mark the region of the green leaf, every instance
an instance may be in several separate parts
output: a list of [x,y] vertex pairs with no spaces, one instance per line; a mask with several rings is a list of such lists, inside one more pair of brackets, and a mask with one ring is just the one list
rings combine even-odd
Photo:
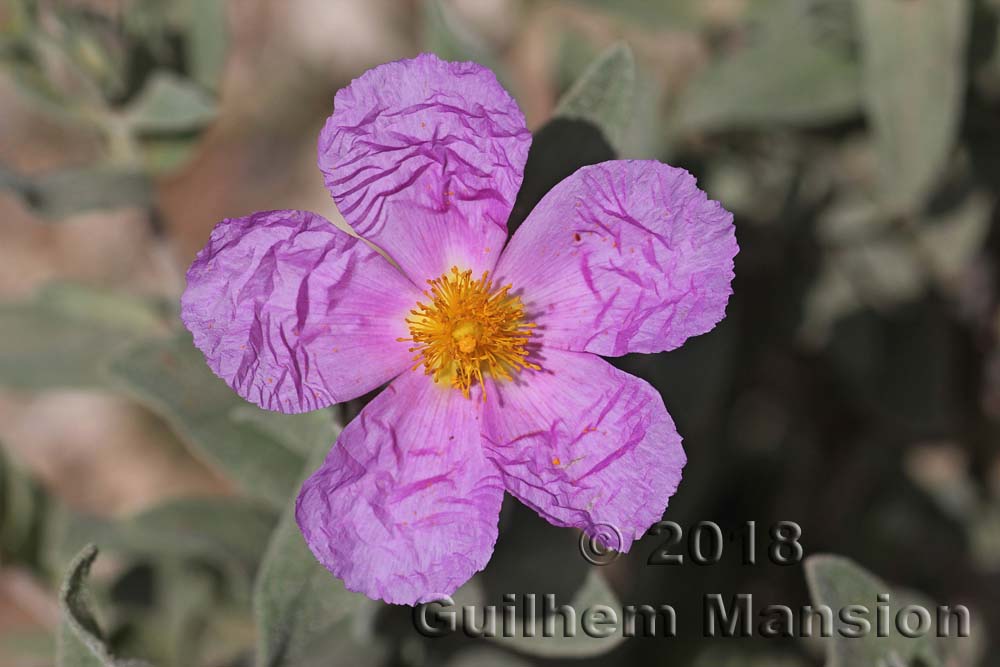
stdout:
[[633,118],[636,84],[636,68],[632,51],[626,43],[618,43],[606,50],[591,63],[558,102],[554,116],[589,121],[599,128],[611,144],[620,152],[624,138]]
[[34,0],[11,0],[7,5],[7,13],[4,24],[1,28],[6,32],[13,34],[23,34],[34,28],[37,18],[37,9]]
[[[255,424],[234,421],[230,416],[238,406],[254,409],[210,371],[201,352],[193,346],[190,335],[186,333],[172,339],[145,341],[131,346],[111,362],[109,369],[113,384],[165,419],[178,434],[208,463],[237,484],[250,495],[266,500],[276,507],[283,507],[294,492],[305,461],[300,454],[283,445]],[[269,419],[265,413],[258,420]]]
[[489,68],[502,80],[502,68],[481,37],[472,30],[441,0],[429,0],[423,4],[423,43],[425,50],[433,52],[444,60],[459,61],[473,61]]
[[[114,99],[124,93],[127,64],[126,44],[118,37],[115,24],[109,17],[68,8],[60,15],[60,29],[51,31],[65,54],[96,86],[103,100]],[[103,111],[104,104],[98,104],[96,108]]]
[[[320,565],[306,545],[295,520],[295,504],[293,500],[288,505],[270,542],[256,582],[254,597],[254,610],[258,628],[257,667],[304,667],[309,664],[318,667],[329,664],[329,655],[337,655],[344,664],[371,664],[385,652],[369,636],[371,630],[366,626],[380,605],[362,595],[346,590],[342,582]],[[314,449],[307,466],[308,473],[321,464],[330,446],[319,445]]]
[[951,208],[932,216],[910,220],[892,227],[877,203],[863,196],[849,195],[830,205],[819,217],[818,233],[826,248],[819,274],[806,299],[801,333],[806,343],[816,345],[826,342],[834,323],[847,315],[866,307],[883,309],[913,300],[923,295],[929,286],[937,285],[945,294],[956,291],[959,281],[974,255],[982,249],[988,233],[993,199],[981,191],[973,191]]
[[179,135],[145,136],[139,138],[138,145],[144,167],[150,174],[157,175],[169,173],[180,168],[194,155],[198,145],[198,136],[192,136],[188,134],[177,134]]
[[[71,39],[64,33],[59,39],[53,36],[52,24],[44,26],[35,21],[28,30],[11,41],[3,59],[13,74],[15,83],[27,101],[32,102],[37,110],[68,122],[81,122],[91,126],[107,107],[99,84],[71,47]],[[63,25],[57,29],[67,31],[67,27]]]
[[81,323],[93,322],[113,326],[121,335],[136,336],[146,336],[164,332],[166,325],[159,304],[153,301],[119,294],[72,283],[51,283],[40,290],[40,301],[53,311],[58,312]]
[[965,61],[970,19],[970,3],[964,0],[854,0],[862,46],[864,103],[878,149],[885,205],[892,211],[904,213],[918,210],[950,157],[956,137],[965,89]]
[[5,46],[3,54],[3,64],[21,100],[40,114],[52,119],[70,124],[77,123],[92,125],[95,119],[86,117],[80,108],[82,100],[69,99],[56,87],[43,70],[30,46],[25,46],[23,37],[21,40],[11,40]]
[[962,273],[968,269],[975,254],[983,249],[989,232],[993,207],[993,197],[981,192],[974,192],[953,209],[924,221],[917,227],[916,234],[918,246],[924,257],[928,259],[929,269],[936,281],[945,289],[956,289]]
[[446,662],[444,667],[530,667],[531,663],[504,651],[496,649],[481,647],[474,647],[457,653]]
[[228,41],[226,10],[226,3],[222,0],[189,0],[189,13],[186,29],[186,54],[191,73],[196,81],[207,90],[217,90],[226,60]]
[[254,577],[278,513],[263,504],[239,498],[190,498],[173,500],[118,521],[63,512],[60,523],[51,527],[48,536],[59,553],[51,554],[51,562],[65,568],[64,552],[90,542],[99,544],[103,552],[111,551],[121,562],[151,566],[154,582],[151,605],[134,605],[121,610],[122,630],[119,651],[142,655],[161,667],[224,663],[208,661],[207,656],[248,654],[254,643],[247,613]]
[[86,545],[99,541],[112,530],[113,519],[80,513],[70,509],[61,504],[54,503],[43,529],[41,562],[45,572],[58,573],[65,572],[76,556]]
[[[552,637],[544,637],[542,614],[536,614],[535,637],[524,637],[523,632],[524,622],[519,618],[515,622],[515,637],[493,637],[491,640],[506,648],[513,649],[529,655],[545,658],[585,658],[600,655],[611,651],[625,640],[622,630],[620,617],[616,633],[606,637],[592,637],[578,628],[574,628],[576,636],[568,637],[561,626],[562,620],[558,622]],[[577,610],[592,610],[601,605],[607,606],[617,614],[621,614],[622,606],[606,579],[598,568],[591,568],[581,587],[572,598],[569,606]],[[583,619],[576,619],[579,624]]]
[[786,124],[819,124],[846,118],[860,109],[860,68],[847,49],[833,40],[821,39],[810,18],[808,4],[792,0],[758,3],[761,8],[755,16],[756,23],[737,47],[706,66],[683,92],[672,120],[678,130],[683,132],[740,129],[763,125]]
[[108,359],[124,345],[140,337],[157,335],[165,330],[164,322],[151,303],[69,284],[56,284],[42,288],[31,301],[0,304],[0,328],[4,333],[4,344],[0,349],[0,384],[25,389],[42,389],[54,387],[89,387],[102,385],[104,380],[102,370]]
[[141,134],[154,133],[183,132],[200,129],[214,118],[216,111],[215,100],[195,83],[168,71],[159,71],[150,76],[143,89],[125,111],[125,117],[134,132]]
[[47,502],[41,488],[22,471],[13,465],[0,447],[0,561],[9,563],[13,562],[39,565],[40,548],[42,538],[43,520],[47,513]]
[[273,510],[268,506],[244,499],[226,497],[208,498],[184,498],[169,501],[131,516],[124,521],[117,541],[131,550],[160,555],[190,556],[195,555],[224,558],[252,567],[262,556],[266,540],[274,528],[277,518]]
[[56,634],[47,628],[23,628],[12,624],[14,627],[0,629],[0,655],[11,661],[12,665],[44,666],[52,664],[52,656],[56,654]]
[[555,89],[564,93],[573,85],[594,62],[600,54],[599,48],[578,31],[567,30],[558,36],[556,50],[552,84]]
[[704,23],[705,17],[699,6],[698,0],[671,0],[667,2],[650,2],[650,0],[584,0],[584,4],[590,5],[600,10],[617,14],[628,20],[645,27],[684,29],[698,28]]
[[200,665],[249,665],[249,657],[254,651],[256,635],[252,617],[244,607],[216,607],[205,629],[203,641],[204,648]]
[[857,667],[861,665],[910,666],[919,664],[925,667],[945,667],[946,644],[929,633],[919,638],[908,638],[899,632],[894,622],[890,621],[884,629],[887,636],[878,637],[874,627],[876,610],[877,595],[889,594],[891,615],[909,604],[920,605],[933,614],[936,608],[920,596],[891,588],[884,582],[849,559],[826,554],[810,556],[805,562],[805,569],[812,602],[816,605],[826,605],[836,611],[852,605],[859,605],[870,611],[868,616],[873,626],[871,632],[859,637],[844,637],[834,632],[834,638],[826,638],[827,667]]
[[737,648],[729,648],[714,646],[701,651],[690,665],[690,667],[807,667],[813,664],[802,657],[793,653],[765,652],[752,650],[745,647]]
[[817,346],[826,342],[836,321],[865,307],[883,309],[915,299],[923,294],[928,284],[927,267],[914,252],[909,239],[896,235],[888,235],[828,250],[815,283],[806,298],[802,327],[800,333],[807,344]]
[[90,539],[104,548],[120,551],[136,556],[160,560],[196,559],[214,564],[224,571],[237,596],[248,598],[252,582],[268,539],[277,521],[276,513],[271,506],[245,499],[220,497],[216,498],[187,498],[169,501],[118,522],[95,526],[90,532]]
[[77,556],[71,564],[61,589],[59,599],[62,616],[58,637],[57,660],[58,667],[144,667],[147,663],[141,661],[116,659],[111,653],[99,625],[89,604],[86,581],[98,551],[93,545],[88,545]]
[[218,604],[217,583],[211,571],[187,561],[167,559],[158,563],[155,572],[155,603],[146,609],[138,609],[129,614],[127,640],[121,648],[124,652],[130,647],[150,659],[159,667],[188,667],[207,664],[202,658],[209,648],[209,640],[218,642],[218,638],[207,636],[213,618],[224,608]]
[[325,446],[329,450],[336,438],[333,417],[329,410],[319,410],[307,413],[291,415],[261,410],[255,406],[244,403],[234,407],[230,413],[231,420],[238,424],[249,424],[255,426],[294,452],[306,457],[317,447]]
[[28,207],[40,216],[57,219],[94,210],[116,209],[127,207],[148,207],[153,199],[152,187],[147,175],[135,170],[125,168],[93,166],[95,167],[58,169],[35,177],[28,177],[7,171],[2,175],[2,185],[12,189],[18,194]]

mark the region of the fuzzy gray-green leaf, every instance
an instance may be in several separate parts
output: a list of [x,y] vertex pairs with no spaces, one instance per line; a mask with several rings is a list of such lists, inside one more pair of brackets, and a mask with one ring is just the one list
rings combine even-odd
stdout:
[[90,387],[102,385],[104,380],[102,370],[108,359],[125,345],[138,338],[162,333],[165,326],[154,305],[149,302],[73,285],[54,284],[41,290],[30,300],[0,304],[0,328],[3,332],[4,343],[0,348],[0,384],[25,389],[41,389],[57,387]]
[[781,124],[817,124],[842,119],[858,111],[860,104],[860,67],[847,48],[831,39],[820,39],[807,11],[807,4],[795,0],[776,0],[759,4],[760,10],[754,15],[755,23],[744,39],[706,66],[682,93],[673,119],[678,131],[715,131]]
[[599,128],[611,144],[620,151],[625,136],[633,116],[636,87],[636,68],[633,54],[627,44],[620,43],[611,47],[598,56],[560,99],[554,116],[589,121]]
[[[501,646],[534,656],[545,658],[587,658],[607,653],[625,640],[619,617],[615,633],[605,637],[595,637],[574,627],[564,629],[557,626],[553,636],[544,637],[542,614],[537,612],[534,636],[523,636],[523,623],[520,618],[514,624],[516,634],[512,637],[497,637],[492,639]],[[604,605],[618,615],[621,611],[622,605],[599,569],[591,569],[570,603],[570,607],[579,610],[581,614],[593,612]],[[576,622],[583,623],[582,616]],[[574,636],[569,636],[571,628]]]
[[62,616],[58,636],[57,667],[147,667],[147,663],[134,660],[122,660],[113,656],[88,600],[87,581],[91,567],[98,554],[97,548],[89,544],[77,556],[71,564],[59,595],[60,610]]
[[[325,666],[324,657],[335,653],[347,664],[362,664],[382,655],[383,651],[368,634],[367,622],[373,617],[378,605],[363,595],[351,592],[316,560],[305,543],[295,520],[293,500],[288,505],[271,539],[257,578],[254,596],[254,610],[258,628],[258,644],[257,667],[299,667],[307,665]],[[309,472],[320,465],[330,446],[321,444],[314,449],[307,466]]]
[[965,89],[965,61],[970,19],[970,3],[964,0],[855,0],[854,5],[858,19],[864,66],[864,103],[879,155],[884,203],[893,212],[912,212],[921,206],[951,155],[958,127]]
[[135,345],[116,357],[109,366],[112,383],[164,418],[187,443],[210,464],[252,496],[267,500],[277,507],[283,507],[294,492],[304,461],[302,455],[286,447],[256,425],[233,420],[230,415],[237,406],[250,406],[209,370],[202,354],[193,345],[188,334],[171,339],[146,341]]
[[886,636],[878,637],[876,614],[878,595],[889,594],[890,610],[903,608],[908,604],[919,604],[933,614],[934,610],[925,601],[905,592],[895,591],[884,582],[849,559],[832,555],[814,555],[804,562],[811,598],[814,605],[827,605],[836,613],[850,606],[856,605],[869,611],[868,617],[872,625],[871,631],[859,637],[845,637],[835,632],[833,638],[826,639],[827,659],[826,667],[855,667],[866,665],[891,667],[895,665],[908,666],[918,664],[928,667],[944,667],[942,648],[930,634],[911,639],[901,634],[892,621],[883,629]]
[[67,167],[30,177],[5,171],[0,184],[15,191],[31,210],[43,217],[55,220],[94,210],[110,210],[129,207],[148,207],[153,199],[152,185],[147,175],[132,168],[93,165],[85,167]]
[[126,117],[133,130],[138,133],[180,132],[199,129],[212,120],[215,114],[215,103],[213,98],[194,82],[167,71],[152,74],[137,98],[126,111]]

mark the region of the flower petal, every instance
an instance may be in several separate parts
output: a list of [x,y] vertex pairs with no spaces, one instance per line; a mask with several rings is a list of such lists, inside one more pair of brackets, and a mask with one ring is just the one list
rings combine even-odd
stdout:
[[705,195],[688,172],[653,161],[613,161],[582,168],[551,190],[536,207],[511,240],[496,268],[498,283],[513,283],[515,294],[520,290],[527,314],[539,325],[537,330],[546,346],[612,356],[635,352],[655,352],[677,348],[689,337],[710,331],[724,316],[733,277],[733,259],[738,250],[732,215]]
[[[521,182],[531,138],[517,104],[500,85],[491,71],[474,63],[445,62],[428,53],[414,59],[393,62],[371,69],[335,95],[335,109],[319,137],[319,166],[340,212],[359,234],[384,249],[418,285],[445,272],[450,266],[445,255],[473,239],[469,255],[478,258],[484,248],[490,248],[487,269],[493,266],[506,237],[506,223]],[[437,239],[440,251],[415,253],[406,251],[414,245],[414,238],[426,247],[428,239]]]
[[513,382],[492,382],[486,389],[492,394],[484,413],[483,430],[487,454],[501,469],[507,490],[555,525],[579,527],[594,536],[605,537],[609,525],[620,534],[621,544],[606,544],[624,553],[660,517],[678,485],[686,458],[680,439],[658,393],[646,382],[617,369],[593,354],[546,349],[540,359],[541,371],[525,371]]
[[299,211],[271,211],[220,221],[188,270],[181,315],[211,369],[244,398],[266,409],[289,413],[312,410],[356,397],[390,380],[411,364],[407,344],[396,340],[408,335],[405,317],[421,295],[399,271],[362,241],[342,232],[318,214]]
[[348,589],[395,604],[412,604],[440,599],[454,591],[488,563],[496,540],[503,487],[498,471],[483,457],[477,404],[452,389],[436,385],[425,375],[416,371],[402,374],[346,427],[321,467],[304,484],[297,501],[296,517],[306,540],[317,559],[343,581]]

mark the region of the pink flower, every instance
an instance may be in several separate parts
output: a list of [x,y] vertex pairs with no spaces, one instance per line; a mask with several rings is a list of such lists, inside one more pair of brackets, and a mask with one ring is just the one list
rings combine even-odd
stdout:
[[506,222],[521,182],[531,137],[519,108],[486,68],[423,56],[376,67],[341,90],[319,140],[319,165],[338,208],[359,235],[385,252],[395,264],[316,214],[299,211],[270,211],[220,222],[188,272],[181,314],[211,368],[241,396],[267,409],[293,413],[321,408],[390,384],[343,431],[321,467],[305,482],[297,501],[297,520],[314,556],[352,590],[393,603],[412,604],[447,596],[487,564],[497,537],[498,514],[505,489],[553,524],[594,532],[600,524],[613,524],[623,535],[622,552],[660,517],[679,482],[686,459],[679,437],[658,393],[644,381],[616,369],[598,356],[671,350],[724,318],[737,248],[731,214],[705,196],[688,172],[653,161],[614,161],[583,168],[548,192],[507,245]]

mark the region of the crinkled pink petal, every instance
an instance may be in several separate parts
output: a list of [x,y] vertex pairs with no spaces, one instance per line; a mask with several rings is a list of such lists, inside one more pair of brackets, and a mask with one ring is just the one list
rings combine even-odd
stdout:
[[359,234],[384,249],[417,284],[445,273],[455,258],[448,255],[477,258],[488,248],[483,266],[491,269],[506,239],[506,223],[521,182],[531,138],[517,104],[500,85],[492,72],[478,64],[447,62],[427,53],[412,59],[385,64],[368,71],[336,94],[333,111],[319,137],[319,166],[340,212]]
[[345,233],[317,214],[289,210],[264,212],[220,222],[188,271],[180,315],[212,370],[244,398],[266,409],[289,413],[312,410],[359,396],[393,378],[410,365],[409,345],[396,339],[409,336],[404,317],[421,295],[412,284],[386,260],[360,240]]
[[705,195],[689,172],[653,161],[613,161],[582,168],[553,188],[535,208],[511,240],[496,267],[498,283],[509,283],[520,293],[529,317],[539,325],[537,331],[546,346],[611,356],[635,352],[654,352],[678,348],[687,338],[707,332],[724,317],[733,278],[733,259],[738,250],[732,215]]
[[[484,411],[483,432],[487,454],[501,469],[506,489],[554,525],[578,527],[624,553],[660,517],[679,484],[686,459],[679,436],[659,394],[644,381],[619,370],[593,354],[544,349],[538,361],[543,370],[522,372],[514,382],[493,382],[486,387],[491,396]],[[620,533],[621,544],[610,543],[605,525]]]
[[485,271],[492,272],[505,240],[504,234],[485,233],[476,225],[467,224],[462,211],[454,208],[442,212],[432,211],[403,202],[392,202],[386,207],[394,224],[403,225],[407,230],[407,239],[394,247],[392,258],[403,267],[411,267],[409,274],[422,289],[427,288],[426,281],[441,276],[454,266],[463,270],[470,269],[477,278]]
[[396,379],[346,427],[323,464],[304,484],[297,501],[296,518],[306,540],[317,559],[344,582],[348,589],[395,604],[412,604],[439,599],[452,593],[488,563],[496,540],[503,486],[497,469],[483,457],[477,404],[453,389],[441,387],[421,372],[408,371]]

